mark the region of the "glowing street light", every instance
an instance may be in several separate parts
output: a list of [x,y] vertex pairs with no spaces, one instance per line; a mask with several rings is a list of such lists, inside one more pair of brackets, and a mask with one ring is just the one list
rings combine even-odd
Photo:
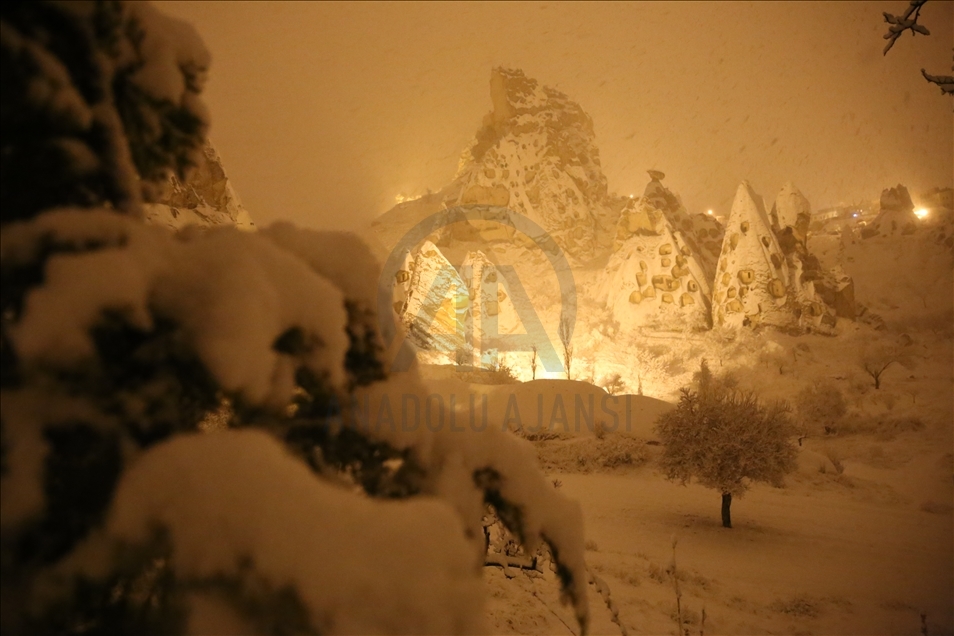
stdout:
[[713,211],[714,210],[711,209],[707,210],[707,215],[713,216]]

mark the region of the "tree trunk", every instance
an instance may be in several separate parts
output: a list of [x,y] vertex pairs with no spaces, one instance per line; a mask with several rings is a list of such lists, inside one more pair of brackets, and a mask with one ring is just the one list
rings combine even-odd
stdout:
[[722,515],[722,525],[726,528],[732,528],[731,521],[730,509],[732,497],[731,493],[724,493],[722,495],[722,507],[721,511]]

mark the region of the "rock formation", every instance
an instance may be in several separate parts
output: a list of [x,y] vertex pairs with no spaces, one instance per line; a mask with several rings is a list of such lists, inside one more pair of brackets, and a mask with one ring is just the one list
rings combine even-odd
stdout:
[[491,261],[481,251],[469,253],[462,264],[461,273],[471,304],[466,318],[470,344],[475,348],[476,363],[480,366],[488,366],[496,360],[497,346],[493,341],[495,336],[515,333],[522,327],[505,277]]
[[591,118],[580,107],[559,91],[541,85],[518,70],[494,68],[490,84],[493,109],[485,118],[472,147],[463,153],[457,178],[461,186],[457,204],[486,204],[508,207],[527,216],[552,236],[567,253],[582,260],[595,258],[608,247],[615,219],[608,204],[607,183],[602,171]]
[[711,286],[715,271],[715,266],[721,250],[724,228],[714,217],[703,214],[690,215],[682,203],[680,198],[662,184],[665,174],[657,170],[649,170],[650,181],[645,188],[641,203],[637,200],[629,199],[620,216],[616,235],[617,245],[633,232],[638,232],[643,224],[644,210],[654,209],[664,217],[671,229],[692,251],[703,269],[707,288]]
[[395,301],[393,308],[404,324],[412,342],[419,350],[431,353],[443,362],[486,367],[494,360],[496,351],[493,338],[498,335],[514,334],[522,328],[506,278],[484,253],[477,251],[467,253],[458,271],[433,242],[425,241],[420,248],[407,254],[394,282]]
[[710,287],[714,258],[701,249],[694,230],[696,226],[677,197],[662,185],[663,173],[651,169],[651,179],[643,197],[629,200],[621,213],[617,228],[615,249],[600,280],[597,296],[623,330],[639,327],[648,327],[662,330],[705,329],[710,326]]
[[811,207],[808,201],[792,182],[788,182],[781,189],[771,210],[770,217],[773,229],[779,237],[780,243],[785,244],[795,241],[805,242],[811,220]]
[[177,230],[189,225],[208,226],[233,225],[249,231],[255,227],[247,210],[243,207],[224,170],[221,159],[211,143],[207,140],[204,147],[199,164],[194,168],[186,181],[182,182],[176,176],[171,176],[158,203],[145,204],[146,218],[149,222]]
[[870,238],[878,236],[884,237],[905,234],[913,234],[918,226],[918,220],[914,213],[914,206],[907,188],[900,184],[894,188],[886,189],[881,193],[880,202],[880,211],[877,217],[866,227],[861,232],[862,238]]
[[[728,326],[772,326],[785,329],[826,328],[834,325],[835,313],[816,292],[815,283],[821,276],[815,259],[809,255],[804,241],[797,238],[804,221],[799,219],[808,203],[793,187],[784,187],[774,207],[773,222],[765,211],[761,197],[755,193],[747,182],[743,182],[739,187],[726,224],[726,234],[716,273],[712,302],[714,324]],[[792,243],[783,245],[779,237],[791,237]],[[780,225],[795,219],[795,225]],[[772,226],[780,227],[778,235]]]
[[418,349],[452,355],[466,345],[465,326],[470,303],[467,288],[454,267],[431,241],[426,241],[406,257],[404,268],[395,273],[398,298],[393,307],[407,329],[408,336]]
[[462,153],[454,181],[437,193],[400,204],[380,217],[374,224],[389,249],[399,237],[393,229],[400,226],[406,231],[415,223],[443,209],[479,205],[507,208],[526,216],[552,237],[567,255],[578,262],[589,262],[609,251],[621,202],[607,193],[607,181],[602,171],[591,120],[581,107],[559,91],[539,84],[519,70],[494,68],[491,75],[490,89],[493,108],[485,117],[472,145]]
[[793,183],[787,182],[777,196],[770,215],[774,231],[784,255],[793,279],[791,286],[796,296],[811,298],[806,290],[796,288],[795,281],[803,285],[812,281],[815,294],[839,317],[853,319],[856,314],[853,280],[839,267],[822,271],[819,261],[808,249],[808,231],[811,220],[811,207],[809,202]]
[[[447,299],[453,286],[468,297],[467,309],[458,303],[454,309],[413,304],[432,286],[433,273],[450,260],[483,271],[496,271],[491,262],[511,262],[521,267],[520,280],[539,280],[555,266],[551,258],[565,253],[574,269],[606,260],[607,265],[590,279],[596,283],[584,294],[609,311],[621,329],[703,330],[714,325],[768,325],[797,330],[830,328],[836,316],[854,317],[853,283],[842,271],[824,271],[807,247],[811,209],[808,201],[791,183],[782,188],[769,214],[747,183],[740,186],[726,227],[710,214],[689,214],[678,196],[663,185],[665,173],[654,169],[641,198],[619,197],[608,193],[589,116],[563,93],[539,84],[519,71],[495,68],[491,77],[492,109],[460,161],[456,178],[440,191],[398,205],[375,221],[373,228],[388,249],[399,249],[412,227],[427,245],[411,253],[407,267],[406,299],[399,302],[404,321],[420,331],[438,315],[437,323],[481,330],[481,307],[493,307],[496,301],[479,290],[481,277],[455,273],[446,284]],[[555,289],[536,284],[528,293],[531,303],[552,306]],[[500,334],[520,324],[499,306]],[[525,235],[528,219],[539,228],[538,235]],[[445,342],[439,346],[448,352],[465,343]],[[427,252],[440,257],[427,265]],[[428,320],[414,318],[424,308]]]

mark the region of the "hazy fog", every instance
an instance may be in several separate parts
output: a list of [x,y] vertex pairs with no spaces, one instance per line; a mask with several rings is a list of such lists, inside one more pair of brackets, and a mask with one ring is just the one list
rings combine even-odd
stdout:
[[903,181],[915,194],[934,185],[952,185],[954,141],[952,102],[919,75],[922,67],[935,74],[949,74],[954,36],[954,3],[931,0],[922,11],[921,22],[933,31],[930,37],[903,36],[886,58],[882,56],[883,12],[903,13],[905,0],[886,2],[816,3],[485,3],[158,3],[162,10],[193,22],[211,50],[214,62],[205,100],[213,113],[212,137],[247,208],[260,225],[282,217],[312,227],[355,228],[392,206],[398,194],[414,195],[443,186],[453,176],[459,156],[490,107],[488,80],[493,65],[516,66],[541,82],[564,91],[592,116],[610,189],[620,193],[641,192],[649,166],[666,171],[668,186],[681,194],[690,212],[710,208],[726,213],[739,180],[748,178],[761,194],[772,197],[785,180],[794,180],[816,208],[878,195],[883,187]]

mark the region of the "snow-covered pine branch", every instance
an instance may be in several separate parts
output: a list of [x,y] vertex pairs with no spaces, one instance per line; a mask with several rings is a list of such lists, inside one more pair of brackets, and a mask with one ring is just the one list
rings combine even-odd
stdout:
[[[38,2],[5,6],[0,31],[0,45],[4,90],[1,97],[4,114],[0,126],[5,149],[0,162],[0,199],[4,221],[29,217],[51,207],[68,205],[90,208],[105,206],[138,216],[142,199],[153,200],[171,172],[183,177],[196,160],[208,129],[208,115],[200,96],[210,56],[191,26],[161,14],[147,3],[100,2],[95,4]],[[44,187],[36,187],[36,174],[44,174]]]

